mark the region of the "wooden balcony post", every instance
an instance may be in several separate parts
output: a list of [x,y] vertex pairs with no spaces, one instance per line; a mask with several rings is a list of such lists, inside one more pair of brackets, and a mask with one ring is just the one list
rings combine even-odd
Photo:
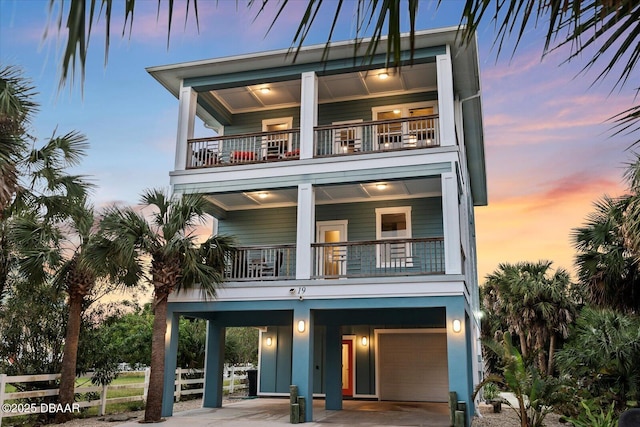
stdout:
[[297,225],[296,260],[296,279],[310,279],[311,275],[311,245],[314,240],[315,220],[315,194],[312,184],[306,183],[298,185]]
[[445,256],[445,274],[462,274],[461,243],[460,223],[459,202],[457,175],[452,172],[442,173],[441,179],[442,193],[443,223]]
[[197,100],[197,93],[190,87],[181,87],[179,101],[179,111],[175,163],[174,170],[185,170],[187,166],[188,146],[188,139],[193,138],[194,132],[194,128]]
[[314,71],[302,73],[301,92],[300,130],[300,159],[308,159],[313,158],[314,152],[314,129],[317,125],[318,107],[318,98],[317,77]]
[[450,49],[448,45],[445,54],[436,56],[437,78],[438,100],[439,127],[440,135],[440,146],[451,146],[456,145],[455,127],[454,118],[454,101],[453,76]]

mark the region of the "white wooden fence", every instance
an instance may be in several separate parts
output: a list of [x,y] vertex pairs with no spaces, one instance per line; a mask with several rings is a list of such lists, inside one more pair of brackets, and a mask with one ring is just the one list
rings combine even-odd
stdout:
[[[46,404],[29,404],[25,399],[53,396],[58,396],[59,389],[48,389],[9,393],[5,390],[8,384],[27,383],[42,381],[54,381],[60,379],[60,374],[25,375],[17,376],[9,376],[0,373],[0,427],[3,418],[40,413],[50,409]],[[75,393],[98,393],[100,399],[76,402],[76,408],[83,408],[99,406],[99,415],[105,415],[107,404],[123,403],[146,400],[148,388],[150,371],[148,367],[144,372],[145,376],[144,382],[139,383],[101,386],[75,387]],[[204,390],[204,370],[194,370],[177,368],[176,373],[174,397],[177,402],[182,396],[194,394],[202,394]],[[224,366],[224,391],[231,393],[248,388],[247,379],[247,370],[255,369],[252,365],[242,366]],[[110,390],[141,389],[143,393],[126,397],[112,398],[106,397]],[[198,388],[185,388],[186,385],[200,384]],[[126,371],[122,373],[130,373],[133,371]],[[194,376],[197,378],[184,378]]]

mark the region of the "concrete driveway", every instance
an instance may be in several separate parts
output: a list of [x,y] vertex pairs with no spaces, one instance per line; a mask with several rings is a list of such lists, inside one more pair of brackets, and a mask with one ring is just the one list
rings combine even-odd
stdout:
[[[314,422],[304,424],[309,427],[331,424],[333,426],[384,426],[388,427],[399,426],[415,426],[446,427],[450,426],[448,406],[446,403],[403,402],[388,402],[344,400],[342,411],[329,411],[324,409],[324,400],[314,399]],[[162,427],[197,427],[212,426],[235,427],[278,426],[289,425],[288,399],[256,398],[227,404],[220,408],[205,408],[186,411],[178,413],[161,424]],[[121,427],[139,427],[140,423],[136,421],[117,425]]]

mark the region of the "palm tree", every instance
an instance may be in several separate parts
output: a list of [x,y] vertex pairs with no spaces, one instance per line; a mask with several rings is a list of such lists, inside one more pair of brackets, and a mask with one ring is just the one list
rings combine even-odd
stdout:
[[7,239],[7,228],[5,220],[9,214],[8,210],[18,188],[18,170],[17,165],[26,153],[28,135],[27,128],[34,113],[37,109],[37,105],[32,101],[34,90],[29,80],[24,77],[21,70],[17,67],[3,66],[0,70],[0,304],[3,295],[8,286],[7,282],[11,261],[11,257]]
[[5,211],[15,195],[18,185],[18,171],[16,166],[24,156],[27,146],[28,133],[27,128],[38,106],[32,100],[35,94],[34,89],[30,81],[24,77],[20,69],[12,66],[2,66],[0,70],[0,219],[4,217]]
[[124,208],[112,207],[107,209],[101,222],[102,244],[94,260],[109,266],[114,280],[127,285],[134,285],[141,279],[151,284],[154,290],[154,314],[150,381],[145,414],[145,422],[159,421],[161,416],[163,392],[167,301],[170,294],[198,286],[204,296],[215,296],[216,289],[223,281],[224,261],[225,253],[232,248],[232,239],[215,235],[199,245],[192,228],[204,218],[206,201],[202,195],[196,194],[184,195],[180,198],[171,198],[160,190],[148,190],[143,195],[141,201],[143,205],[155,209],[149,220],[131,207]]
[[[589,56],[583,70],[591,69],[596,64],[603,64],[597,79],[603,78],[612,72],[620,73],[614,86],[624,86],[633,75],[640,55],[640,3],[636,0],[547,0],[512,0],[506,1],[466,0],[462,10],[460,23],[467,23],[462,29],[460,41],[471,40],[481,22],[489,15],[497,28],[496,43],[500,52],[506,39],[513,34],[516,39],[516,48],[524,34],[533,27],[542,26],[545,32],[544,54],[562,47],[570,47],[569,60],[580,58],[585,54]],[[417,23],[419,0],[408,0],[404,12],[402,0],[358,0],[356,18],[356,39],[367,33],[372,33],[372,44],[369,53],[373,52],[381,40],[383,34],[387,34],[386,49],[389,66],[401,66],[400,46],[401,24],[405,12],[409,22],[411,47]],[[59,18],[55,20],[60,34],[64,21],[68,35],[62,61],[61,85],[73,78],[77,59],[83,78],[90,34],[100,16],[104,14],[105,24],[105,59],[108,55],[112,10],[111,2],[97,13],[95,1],[88,4],[83,0],[71,0],[67,9],[65,0],[58,0]],[[332,18],[327,40],[327,52],[342,9],[343,1],[308,0],[307,6],[292,42],[299,50],[318,16],[327,16],[328,8],[333,8]],[[640,105],[636,105],[615,117],[619,132],[634,132],[640,130]],[[136,2],[126,2],[124,9],[124,35],[128,24],[130,37]],[[273,0],[247,0],[247,7],[258,7],[258,15],[268,9]],[[290,0],[278,0],[276,16],[269,30],[273,29],[281,16],[288,16],[285,10]],[[175,14],[174,2],[168,2],[168,34]],[[186,19],[192,4],[196,25],[198,21],[197,2],[186,1]],[[52,11],[56,1],[51,0]],[[351,8],[344,13],[353,13]]]
[[[89,248],[95,240],[93,208],[86,203],[87,192],[91,185],[85,182],[81,176],[65,174],[65,168],[78,164],[87,147],[85,136],[72,132],[62,137],[54,137],[41,148],[32,150],[24,162],[25,180],[29,181],[16,196],[12,204],[12,217],[7,220],[11,245],[16,254],[17,267],[20,274],[36,285],[51,283],[58,289],[64,290],[68,295],[69,310],[61,371],[59,402],[63,404],[73,404],[79,334],[84,300],[93,287],[99,272],[87,268],[83,261]],[[58,413],[56,417],[60,422],[69,419],[72,413]]]
[[640,318],[607,308],[603,309],[590,307],[585,307],[580,314],[564,347],[558,353],[557,361],[561,373],[580,379],[579,389],[586,391],[591,396],[606,400],[612,396],[619,407],[624,408],[629,402],[640,400],[640,350]]
[[[62,213],[65,218],[61,220],[47,220],[38,212],[26,212],[14,219],[11,235],[16,247],[20,248],[19,268],[22,275],[37,283],[46,282],[50,276],[49,272],[53,273],[52,282],[57,289],[62,289],[67,293],[69,310],[66,330],[59,388],[59,403],[65,405],[74,403],[74,394],[76,374],[76,366],[82,314],[86,298],[94,287],[98,277],[105,274],[86,262],[86,258],[91,256],[91,248],[97,240],[94,209],[86,203],[69,207],[71,211]],[[58,412],[55,421],[64,422],[73,417],[71,412]]]
[[568,336],[568,327],[575,317],[576,307],[569,294],[570,276],[564,269],[558,269],[552,274],[548,274],[552,263],[548,261],[541,261],[534,263],[500,264],[499,269],[487,276],[484,293],[484,306],[506,320],[509,331],[519,336],[521,353],[524,358],[536,357],[539,371],[548,374],[552,374],[554,355],[558,336],[565,338]]
[[[634,265],[640,264],[640,155],[637,155],[635,161],[629,164],[625,173],[625,178],[629,187],[629,194],[626,207],[623,214],[622,229],[622,233],[624,237],[624,243],[631,253],[635,261]],[[636,296],[640,299],[640,289],[636,289]],[[640,310],[640,304],[638,304],[635,309]]]
[[583,226],[572,230],[572,240],[577,252],[576,260],[579,282],[584,289],[584,294],[588,303],[597,307],[610,308],[625,311],[636,311],[640,309],[640,271],[636,256],[629,247],[637,236],[625,231],[633,229],[634,219],[637,223],[638,214],[633,214],[632,196],[623,196],[619,198],[604,197],[594,203],[594,211],[588,215],[586,222]]

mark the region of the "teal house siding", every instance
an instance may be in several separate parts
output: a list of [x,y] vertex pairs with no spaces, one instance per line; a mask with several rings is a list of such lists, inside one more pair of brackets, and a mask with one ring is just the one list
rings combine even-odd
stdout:
[[283,108],[285,109],[280,109],[247,113],[238,114],[234,114],[232,124],[225,126],[225,135],[237,135],[249,133],[262,132],[262,121],[264,120],[280,118],[293,117],[293,128],[299,128],[300,110],[299,108]]
[[240,245],[262,245],[295,244],[296,240],[296,207],[287,207],[285,208],[276,208],[255,210],[235,211],[229,213],[227,219],[218,221],[218,233],[224,235],[234,235]]
[[372,113],[372,108],[389,105],[393,105],[431,101],[437,101],[437,92],[427,92],[425,93],[416,93],[369,99],[365,99],[341,102],[322,104],[318,105],[318,126],[329,125],[335,122],[354,120],[359,120],[368,121],[373,120]]
[[316,211],[316,221],[348,220],[348,241],[364,241],[376,239],[376,208],[407,206],[412,206],[412,238],[418,238],[443,237],[442,204],[440,197],[427,198],[387,201],[326,205],[318,205]]
[[[282,326],[272,326],[267,329],[266,336],[271,336],[274,341],[272,346],[263,345],[261,350],[260,371],[260,393],[289,393],[289,387],[291,383],[292,332],[292,327]],[[326,365],[325,340],[325,328],[321,326],[316,328],[314,335],[314,393],[324,393],[324,369]]]
[[272,346],[262,345],[260,365],[260,393],[288,393],[291,380],[291,371],[292,349],[291,337],[293,330],[291,326],[272,326],[268,328],[267,333],[274,341]]

